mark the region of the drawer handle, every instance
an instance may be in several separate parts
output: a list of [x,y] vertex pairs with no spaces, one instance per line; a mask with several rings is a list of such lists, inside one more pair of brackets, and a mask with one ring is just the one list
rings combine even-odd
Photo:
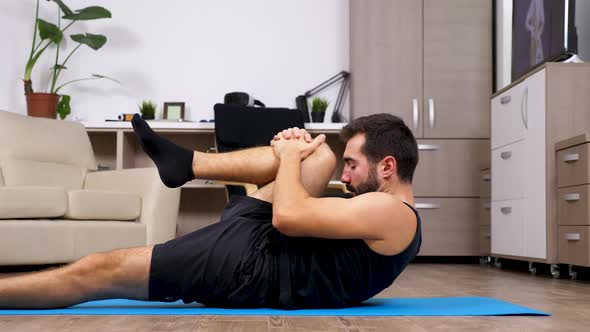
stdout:
[[436,144],[419,144],[418,147],[419,150],[430,151],[438,150],[440,149],[440,145]]
[[512,155],[512,151],[505,151],[501,153],[501,158],[505,160],[510,158]]
[[578,160],[579,160],[579,154],[575,153],[576,154],[570,154],[566,155],[563,157],[563,161],[567,163],[570,162],[574,162]]
[[503,207],[500,209],[503,214],[507,214],[511,213],[512,209],[511,207]]
[[440,204],[434,203],[416,203],[416,209],[438,209],[440,208]]
[[581,238],[579,233],[565,233],[565,239],[569,241],[579,241]]
[[500,98],[500,103],[503,105],[508,104],[511,100],[511,96],[509,95],[505,96],[504,96]]
[[486,182],[492,181],[491,180],[491,175],[489,174],[485,174],[487,175],[482,176],[482,180]]
[[578,193],[574,193],[572,194],[567,194],[563,196],[564,200],[567,201],[578,201],[580,198],[580,194]]

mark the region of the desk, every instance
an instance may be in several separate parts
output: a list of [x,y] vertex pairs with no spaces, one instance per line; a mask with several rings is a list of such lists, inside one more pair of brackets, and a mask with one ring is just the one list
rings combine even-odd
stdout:
[[[83,122],[89,135],[96,159],[101,169],[122,169],[148,167],[155,167],[154,163],[142,150],[135,136],[130,122],[120,122]],[[227,202],[225,186],[212,181],[202,180],[193,180],[181,187],[181,197],[177,231],[177,237],[218,221],[220,215]],[[153,130],[162,136],[188,149],[207,152],[215,148],[215,134],[214,123],[158,121],[147,121]],[[339,183],[343,163],[341,159],[345,146],[339,139],[339,132],[345,123],[308,123],[304,126],[312,135],[325,134],[327,142],[339,158],[337,169],[332,179],[332,183]]]

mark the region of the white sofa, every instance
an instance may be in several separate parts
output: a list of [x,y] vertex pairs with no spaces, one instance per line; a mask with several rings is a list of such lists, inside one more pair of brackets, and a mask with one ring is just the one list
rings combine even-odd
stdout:
[[63,263],[70,262],[90,253],[122,248],[148,245],[166,241],[175,237],[180,195],[180,190],[167,188],[161,182],[155,168],[130,169],[109,171],[97,171],[97,165],[90,140],[83,126],[76,122],[29,117],[0,110],[0,265],[25,265]]

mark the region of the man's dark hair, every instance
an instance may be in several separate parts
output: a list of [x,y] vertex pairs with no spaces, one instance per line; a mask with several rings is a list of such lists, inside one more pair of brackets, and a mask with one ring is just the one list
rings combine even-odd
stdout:
[[370,115],[358,118],[346,125],[342,130],[340,134],[341,139],[346,142],[350,139],[358,134],[365,134],[365,142],[361,150],[367,157],[371,163],[377,163],[387,156],[393,156],[397,162],[397,173],[402,183],[412,183],[413,175],[418,162],[418,148],[416,140],[410,129],[407,127],[402,119],[394,115],[381,113]]

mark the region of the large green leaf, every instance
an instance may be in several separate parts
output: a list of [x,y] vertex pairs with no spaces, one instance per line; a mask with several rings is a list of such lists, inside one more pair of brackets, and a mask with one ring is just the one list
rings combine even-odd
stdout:
[[53,43],[59,44],[63,38],[63,34],[59,28],[55,25],[41,19],[37,19],[40,38],[43,40],[50,39]]
[[54,1],[59,6],[62,12],[66,15],[70,15],[73,13],[71,9],[60,0],[51,0]]
[[87,33],[85,34],[80,34],[72,35],[70,36],[72,40],[81,44],[84,44],[90,47],[95,50],[97,50],[101,48],[106,42],[107,41],[107,37],[103,35],[98,35]]
[[96,6],[91,6],[78,10],[74,13],[67,14],[63,16],[64,19],[73,20],[93,20],[97,19],[110,18],[112,17],[111,12],[106,9],[102,7]]
[[70,101],[71,97],[68,95],[62,95],[61,98],[60,102],[58,103],[56,111],[59,115],[62,120],[64,120],[71,112]]

